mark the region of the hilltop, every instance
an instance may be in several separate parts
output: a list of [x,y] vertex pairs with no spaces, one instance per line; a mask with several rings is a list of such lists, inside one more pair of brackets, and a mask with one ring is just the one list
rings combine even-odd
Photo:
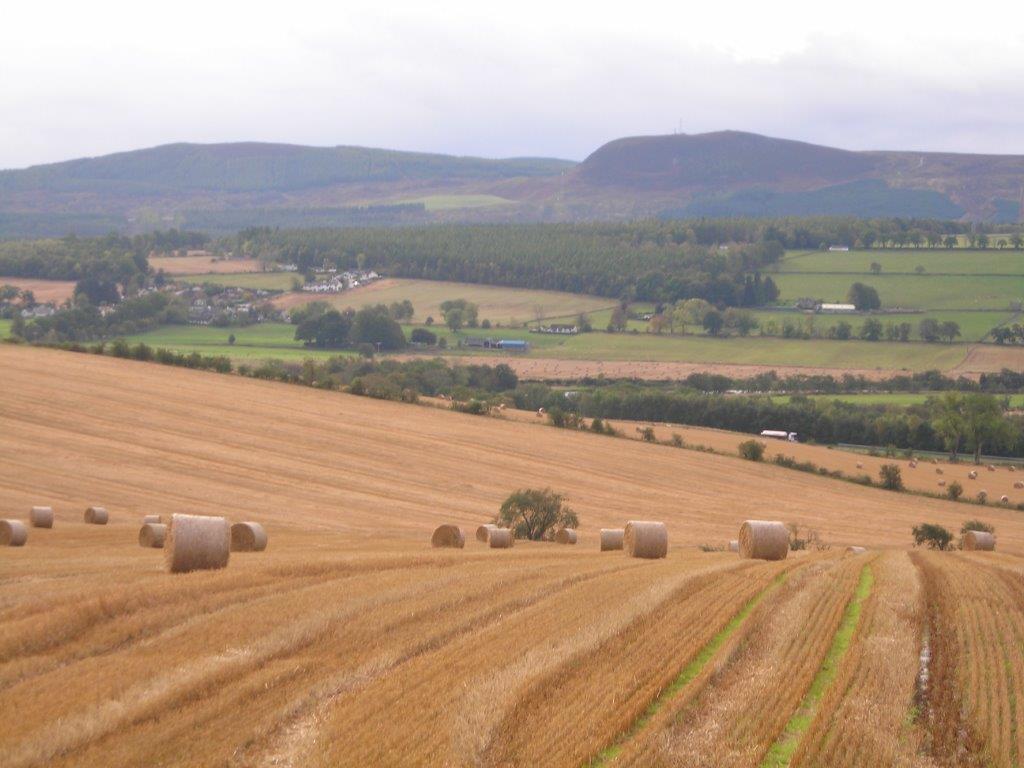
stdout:
[[0,172],[0,237],[101,233],[113,230],[136,232],[171,226],[225,233],[252,225],[297,226],[389,225],[438,221],[551,221],[610,220],[642,216],[683,217],[837,215],[1014,221],[1020,219],[1024,182],[1024,156],[907,152],[853,151],[735,131],[621,138],[599,147],[581,163],[549,158],[490,159],[345,146],[317,147],[265,143],[177,144]]

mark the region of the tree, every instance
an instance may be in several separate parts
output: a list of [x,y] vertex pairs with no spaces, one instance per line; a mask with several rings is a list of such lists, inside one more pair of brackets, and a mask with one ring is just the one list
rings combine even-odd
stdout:
[[931,400],[932,426],[943,440],[946,448],[950,453],[950,460],[955,462],[965,433],[965,409],[964,394],[953,391],[949,391]]
[[945,321],[940,324],[938,331],[940,337],[945,338],[948,342],[952,343],[953,340],[961,335],[960,327],[955,321]]
[[883,330],[882,324],[879,320],[872,318],[865,320],[860,330],[860,338],[864,340],[873,341],[878,341],[881,337]]
[[739,309],[731,308],[725,312],[725,325],[729,328],[735,329],[738,334],[743,337],[748,336],[750,332],[758,327],[758,321],[751,312]]
[[236,339],[235,334],[231,333],[228,338],[228,344],[232,346],[236,343]]
[[624,331],[627,325],[628,319],[626,310],[620,305],[613,310],[608,326],[608,330],[613,332],[618,331]]
[[872,287],[859,282],[855,282],[851,286],[847,294],[847,301],[855,306],[858,311],[865,311],[879,309],[881,305],[880,299],[876,290]]
[[901,491],[904,487],[899,466],[895,464],[886,464],[881,466],[879,473],[882,487],[889,490]]
[[[471,328],[476,328],[478,320],[478,305],[465,299],[455,299],[442,302],[440,306],[441,311],[447,325],[451,328],[452,323],[449,320],[449,314],[455,312],[459,313],[459,320],[458,327],[464,325]],[[452,328],[453,332],[458,328]]]
[[721,313],[716,310],[712,309],[704,316],[702,324],[706,332],[712,336],[718,336],[724,325],[724,319]]
[[444,320],[449,329],[454,333],[456,333],[460,330],[464,323],[463,311],[458,308],[451,308],[444,312]]
[[949,550],[953,538],[953,534],[941,525],[924,523],[911,529],[914,540],[915,546],[926,545],[929,549],[944,550]]
[[834,328],[834,338],[841,340],[847,340],[851,338],[852,332],[852,327],[850,323],[846,321],[840,321]]
[[665,314],[655,314],[649,322],[649,329],[659,336],[669,324],[669,320]]
[[872,262],[870,265],[870,270],[873,274],[878,275],[882,272],[882,266],[877,262]]
[[995,527],[992,525],[980,520],[975,519],[965,521],[961,527],[960,531],[961,537],[969,531],[981,531],[995,535]]
[[342,312],[334,309],[312,317],[307,317],[300,322],[296,329],[294,338],[311,346],[322,348],[341,348],[349,344],[349,338],[355,314],[350,308]]
[[920,321],[919,326],[919,335],[922,340],[928,342],[934,342],[940,339],[941,324],[936,320],[931,318],[927,318]]
[[952,249],[956,247],[958,243],[958,238],[954,235],[947,235],[943,240],[943,245],[948,249]]
[[1003,416],[1003,408],[994,395],[974,392],[964,395],[963,410],[964,436],[968,444],[973,450],[975,464],[980,464],[980,458],[984,447],[1000,443],[1009,438],[1013,429]]
[[401,326],[389,315],[386,305],[380,304],[375,306],[367,306],[356,312],[351,322],[350,342],[354,344],[369,344],[384,350],[395,350],[405,348],[406,342]]
[[564,497],[548,488],[542,490],[530,489],[520,489],[511,494],[501,506],[495,521],[511,528],[515,537],[541,541],[549,530],[555,527],[576,528],[579,524],[578,516],[564,503]]
[[955,501],[959,499],[963,492],[963,486],[957,481],[953,481],[946,487],[946,494],[949,499]]
[[406,299],[401,302],[394,302],[390,304],[388,310],[391,317],[398,322],[409,321],[414,315],[414,308],[410,300]]
[[411,341],[414,343],[424,344],[428,346],[434,346],[437,342],[437,336],[432,332],[423,328],[414,328],[411,333]]

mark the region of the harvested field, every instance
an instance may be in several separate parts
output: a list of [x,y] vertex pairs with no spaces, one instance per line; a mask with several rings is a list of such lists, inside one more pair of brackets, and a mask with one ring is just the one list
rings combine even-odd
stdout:
[[0,285],[12,285],[24,290],[31,290],[37,302],[42,303],[52,302],[59,305],[73,296],[76,283],[72,281],[51,280],[0,276]]
[[[1016,631],[1024,526],[1011,511],[991,511],[999,539],[998,552],[928,554],[914,567],[904,551],[911,525],[926,519],[959,528],[965,507],[877,490],[733,458],[254,380],[52,350],[0,346],[5,395],[0,402],[0,517],[24,518],[42,498],[55,509],[54,529],[32,529],[26,546],[0,550],[0,710],[19,714],[0,721],[0,764],[6,766],[126,766],[545,765],[650,765],[688,743],[698,747],[678,764],[757,765],[806,697],[826,657],[835,659],[835,673],[795,754],[809,765],[878,765],[892,754],[862,731],[841,734],[852,746],[840,764],[828,762],[838,736],[814,723],[888,696],[871,721],[886,730],[910,710],[922,616],[942,628],[989,608],[949,590],[941,610],[926,610],[932,572],[989,578],[980,587],[1006,607],[994,625],[1008,642]],[[210,514],[263,524],[273,544],[260,555],[231,557],[226,569],[168,574],[161,550],[138,546],[138,524],[145,514]],[[467,535],[464,549],[430,547],[431,532],[442,522],[473,532],[515,487],[549,486],[564,494],[581,519],[577,547],[525,541],[499,552]],[[1014,662],[1016,650],[995,643],[991,633],[962,641],[962,675],[936,675],[942,693],[972,702],[971,727],[1012,757],[1020,730],[980,704],[997,680],[992,653]],[[695,546],[734,538],[743,519],[768,517],[814,524],[833,550],[794,553],[780,562],[752,561]],[[669,556],[652,561],[598,549],[599,527],[621,527],[641,497],[644,516],[667,523]],[[869,567],[875,576],[849,638],[841,632]],[[92,503],[111,510],[108,526],[85,525],[80,511]],[[926,729],[900,720],[907,746],[912,750]],[[870,545],[867,555],[844,558],[842,544]]]
[[256,259],[217,259],[211,256],[182,256],[180,257],[152,257],[148,260],[151,267],[154,271],[162,270],[169,275],[234,274],[259,272],[263,271],[264,263]]

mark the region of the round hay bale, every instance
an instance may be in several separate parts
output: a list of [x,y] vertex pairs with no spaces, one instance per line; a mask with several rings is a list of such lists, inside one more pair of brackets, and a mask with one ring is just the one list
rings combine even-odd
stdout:
[[266,549],[268,539],[265,530],[261,524],[253,522],[242,522],[231,525],[230,534],[232,551],[258,552]]
[[514,540],[511,530],[506,528],[496,528],[489,533],[488,541],[490,548],[512,548]]
[[667,528],[664,523],[655,521],[628,521],[625,527],[623,544],[626,552],[630,557],[650,559],[659,559],[667,556],[668,540]]
[[489,537],[491,532],[498,529],[498,526],[494,524],[485,524],[478,527],[475,534],[478,541],[485,543],[489,541]]
[[963,537],[963,548],[967,551],[992,551],[995,547],[995,538],[993,534],[983,531],[968,530]]
[[139,534],[139,545],[145,548],[163,548],[166,538],[167,526],[160,523],[152,523],[148,522],[142,525]]
[[783,523],[775,521],[766,521],[748,520],[742,524],[739,534],[739,548],[740,556],[744,558],[771,560],[781,560],[787,557],[789,550],[789,531]]
[[863,463],[859,461],[857,463],[856,461],[856,466],[858,469],[862,469],[863,467]]
[[845,550],[847,554],[863,554],[868,550],[864,547],[860,546],[848,546]]
[[739,552],[739,540],[730,540],[728,544],[728,551],[733,552]]
[[460,527],[450,524],[442,524],[436,528],[431,537],[431,543],[432,547],[464,548],[465,544],[465,538],[463,532]]
[[622,550],[624,545],[624,529],[600,529],[600,551],[605,551]]
[[52,507],[33,506],[30,511],[30,523],[32,527],[41,528],[52,528],[54,521],[54,515]]
[[574,545],[577,543],[577,531],[572,529],[562,528],[557,531],[554,537],[554,543]]
[[991,464],[986,468],[991,472],[995,472],[996,470],[996,466]]
[[943,487],[946,485],[946,481],[945,480],[941,480],[937,482],[939,487]]
[[149,514],[151,515],[145,515],[143,520],[143,524],[164,524],[161,515]]
[[173,514],[165,536],[164,554],[168,569],[171,573],[183,573],[197,570],[225,568],[228,563],[230,554],[231,534],[230,526],[226,518],[181,514]]
[[977,478],[977,472],[973,470],[968,472],[968,478],[973,480]]
[[7,520],[0,520],[0,546],[21,547],[27,542],[28,533],[28,529],[21,521],[5,519]]
[[935,471],[937,475],[941,475],[945,473],[944,472],[942,468],[938,467],[935,470]]
[[104,525],[108,524],[109,516],[107,511],[104,507],[92,506],[87,508],[84,514],[84,520],[86,524]]
[[1016,489],[1024,489],[1024,481],[1015,481],[1013,487]]
[[1007,469],[1011,472],[1016,472],[1016,466],[1014,465],[1009,465]]
[[1006,495],[1002,495],[999,501],[1003,504],[1008,504],[1009,502],[1009,497]]

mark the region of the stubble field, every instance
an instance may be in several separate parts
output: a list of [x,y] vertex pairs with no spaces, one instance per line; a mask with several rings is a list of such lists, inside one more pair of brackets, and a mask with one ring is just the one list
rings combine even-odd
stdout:
[[[985,510],[999,535],[999,553],[910,555],[904,548],[910,525],[925,519],[959,527],[965,508],[706,454],[245,379],[54,351],[0,346],[5,395],[0,400],[0,516],[24,518],[30,504],[52,503],[58,515],[53,530],[31,529],[27,546],[0,550],[0,710],[18,714],[0,721],[0,765],[141,765],[325,766],[330,765],[893,765],[1016,764],[1022,734],[1016,714],[1024,683],[1016,671],[1024,525],[1008,510]],[[472,527],[489,519],[512,488],[546,484],[566,494],[582,521],[579,545],[523,544],[501,552],[470,540],[464,550],[431,550],[428,533],[441,521]],[[220,514],[266,524],[271,544],[263,554],[234,554],[224,571],[169,575],[158,551],[140,549],[134,541],[142,514]],[[832,550],[794,553],[782,563],[745,561],[723,552],[701,552],[698,543],[724,544],[747,516],[816,524]],[[667,559],[647,562],[596,549],[597,529],[633,518],[664,519],[672,542]],[[934,670],[926,699],[915,700],[919,650],[927,626],[931,632]],[[955,715],[963,721],[961,744],[941,743],[935,724]],[[80,511],[94,502],[112,511],[108,527],[85,526]],[[839,544],[871,546],[866,555],[845,557]],[[1003,601],[998,611],[976,601],[979,590]]]

